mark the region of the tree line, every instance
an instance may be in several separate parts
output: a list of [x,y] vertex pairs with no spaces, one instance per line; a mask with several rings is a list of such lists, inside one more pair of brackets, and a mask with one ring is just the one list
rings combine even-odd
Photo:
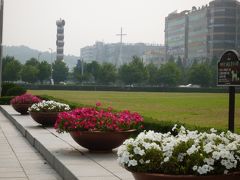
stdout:
[[28,59],[25,64],[22,64],[13,57],[6,56],[8,57],[3,58],[3,81],[14,81],[21,80],[30,83],[48,83],[52,77],[56,84],[65,81],[81,84],[117,85],[123,85],[156,86],[175,87],[181,84],[195,84],[203,87],[216,86],[217,57],[210,60],[207,59],[200,62],[196,60],[189,66],[184,66],[180,57],[176,61],[170,58],[166,63],[158,67],[152,63],[145,65],[142,59],[136,56],[133,57],[131,63],[124,64],[117,68],[113,64],[105,62],[101,64],[95,61],[89,63],[83,62],[75,66],[71,72],[70,72],[64,61],[55,61],[52,65],[45,61],[38,62],[35,58]]

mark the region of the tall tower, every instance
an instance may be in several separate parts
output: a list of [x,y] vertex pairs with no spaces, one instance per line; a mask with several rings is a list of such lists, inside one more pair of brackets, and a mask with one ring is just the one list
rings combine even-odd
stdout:
[[61,19],[56,21],[57,29],[57,38],[56,43],[57,47],[56,54],[56,60],[63,60],[64,58],[64,28],[65,22],[64,20],[60,18]]

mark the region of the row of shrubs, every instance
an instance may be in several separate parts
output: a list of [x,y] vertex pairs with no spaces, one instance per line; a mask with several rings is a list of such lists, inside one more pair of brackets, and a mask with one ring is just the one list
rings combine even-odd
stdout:
[[[77,85],[43,85],[27,84],[22,85],[27,89],[36,90],[73,90],[92,91],[121,91],[140,92],[189,92],[187,93],[192,92],[211,93],[224,93],[228,91],[227,88],[223,87],[207,88],[190,88],[170,87],[160,87],[154,86],[156,87],[151,86],[147,87],[148,86],[117,86],[97,85],[83,85],[85,86]],[[237,89],[238,92],[240,92],[240,89]]]

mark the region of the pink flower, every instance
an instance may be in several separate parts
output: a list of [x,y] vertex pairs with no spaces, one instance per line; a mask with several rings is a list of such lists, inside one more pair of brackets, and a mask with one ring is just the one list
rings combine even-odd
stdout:
[[37,97],[31,94],[25,93],[25,94],[18,96],[14,97],[10,102],[12,104],[32,104],[37,103],[41,101],[42,100]]
[[97,102],[96,105],[97,107],[101,106],[101,102]]
[[108,107],[108,109],[107,107],[108,111],[112,111],[112,107]]
[[98,109],[98,106],[102,105],[100,103],[96,103],[97,107],[95,108],[84,107],[80,108],[67,112],[63,112],[58,114],[58,118],[56,122],[55,127],[56,128],[58,132],[62,132],[66,131],[67,132],[75,130],[96,131],[123,131],[133,129],[140,129],[142,128],[142,124],[143,118],[139,114],[135,112],[131,113],[131,112],[127,110],[116,113],[111,111],[112,109],[111,107],[106,110],[104,109]]

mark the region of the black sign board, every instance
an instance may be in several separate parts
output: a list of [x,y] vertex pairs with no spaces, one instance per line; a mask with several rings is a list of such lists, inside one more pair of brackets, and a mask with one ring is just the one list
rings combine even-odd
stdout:
[[227,50],[222,56],[219,62],[218,63],[218,86],[240,86],[240,66],[239,55],[237,51],[233,50]]
[[229,86],[229,108],[228,129],[233,132],[234,132],[234,128],[235,108],[235,86],[239,86],[240,84],[240,66],[239,55],[237,51],[233,50],[227,50],[222,56],[219,62],[218,63],[218,85],[221,86]]

